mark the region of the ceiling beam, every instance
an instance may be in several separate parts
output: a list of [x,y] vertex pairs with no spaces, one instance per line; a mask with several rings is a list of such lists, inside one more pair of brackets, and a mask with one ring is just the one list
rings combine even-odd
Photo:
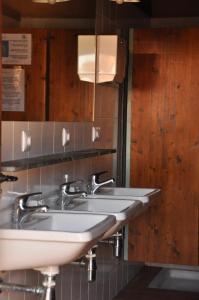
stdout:
[[150,2],[147,0],[144,1],[137,4],[131,3],[127,3],[120,5],[112,5],[112,10],[113,12],[115,8],[115,13],[112,15],[115,15],[117,19],[124,22],[125,23],[133,22],[134,19],[149,19],[151,16],[151,9]]
[[5,16],[13,19],[19,22],[21,20],[21,16],[19,12],[16,10],[15,10],[7,5],[3,3],[2,8],[3,16]]
[[145,16],[151,17],[152,13],[152,5],[151,0],[143,0],[145,1],[140,1],[142,2],[138,3],[138,6],[140,9],[141,10],[147,15]]
[[199,17],[181,17],[173,18],[169,17],[171,18],[151,18],[150,23],[150,27],[153,28],[186,28],[195,27],[199,27]]
[[140,18],[120,18],[117,23],[119,27],[124,29],[135,28],[150,28],[151,24],[151,18],[147,17],[144,17]]

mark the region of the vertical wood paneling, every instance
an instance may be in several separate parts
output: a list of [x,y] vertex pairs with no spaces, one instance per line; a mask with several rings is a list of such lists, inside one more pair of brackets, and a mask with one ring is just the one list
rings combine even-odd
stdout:
[[[85,82],[79,80],[77,73],[77,41],[78,31],[68,30],[22,29],[16,28],[18,29],[4,29],[5,33],[32,33],[32,64],[29,66],[22,66],[25,70],[25,112],[3,112],[3,120],[28,121],[45,121],[46,117],[46,98],[47,76],[47,70],[49,67],[49,74],[48,75],[50,80],[49,95],[49,120],[61,122],[72,121],[92,121],[93,116],[94,98],[94,88],[93,84]],[[47,36],[51,35],[50,44],[49,61],[47,61]],[[11,66],[3,66],[7,68]]]
[[[46,95],[45,97],[46,89],[46,43],[47,31],[43,29],[4,29],[5,33],[32,33],[32,65],[22,66],[25,70],[25,112],[3,112],[2,116],[3,120],[28,121],[45,121],[45,107]],[[6,67],[6,65],[3,66]]]
[[[2,119],[2,64],[0,64],[0,108],[1,106],[0,111],[0,122]],[[0,19],[0,36],[2,33],[2,17]],[[0,0],[0,16],[2,16],[2,4],[2,0]],[[1,140],[1,123],[0,125],[0,142]],[[2,57],[1,50],[1,46],[0,49],[0,58]],[[0,164],[1,162],[1,153],[0,155]],[[0,150],[1,148],[1,141],[0,143]],[[1,42],[1,37],[0,40]]]
[[199,188],[198,182],[199,174],[199,103],[198,99],[199,87],[199,60],[198,47],[199,29],[181,29],[177,30],[157,29],[143,30],[135,30],[134,39],[133,91],[132,108],[131,164],[131,185],[143,187],[160,187],[162,191],[161,199],[152,206],[146,213],[130,224],[129,243],[129,256],[130,260],[166,263],[172,263],[194,265],[198,265],[198,210]]
[[79,79],[77,72],[77,40],[78,32],[71,30],[59,30],[51,30],[50,55],[50,120],[57,121],[92,121],[94,94],[94,88],[93,84],[81,81]]

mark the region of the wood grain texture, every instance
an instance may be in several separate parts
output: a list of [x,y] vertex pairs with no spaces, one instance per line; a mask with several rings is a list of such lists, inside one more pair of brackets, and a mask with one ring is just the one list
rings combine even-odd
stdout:
[[[32,65],[22,66],[25,70],[25,112],[3,112],[2,114],[3,120],[28,121],[44,121],[45,119],[46,83],[46,46],[47,30],[43,29],[4,29],[5,33],[32,33]],[[3,67],[7,67],[11,68],[13,67],[4,65]]]
[[148,187],[158,187],[162,189],[162,196],[146,213],[130,224],[129,241],[129,259],[136,261],[198,265],[198,233],[199,167],[199,103],[198,99],[199,87],[199,29],[180,29],[176,30],[162,29],[134,30],[134,50],[132,115],[131,158],[131,186]]
[[[3,32],[30,33],[32,34],[32,64],[29,66],[22,66],[25,70],[25,112],[3,112],[3,120],[28,121],[46,121],[46,109],[47,101],[49,101],[49,120],[52,121],[66,122],[75,121],[92,121],[93,116],[94,94],[94,85],[90,83],[80,81],[77,74],[77,41],[78,31],[70,30],[66,30],[20,29],[8,29]],[[50,36],[50,43],[49,62],[47,59],[47,37]],[[47,72],[49,66],[49,99],[47,100],[46,90],[48,82]],[[11,66],[3,66],[7,68]]]
[[77,72],[77,40],[78,32],[74,30],[51,30],[50,57],[51,57],[50,64],[50,120],[59,121],[92,121],[93,112],[94,90],[94,85],[86,82],[80,81]]
[[[2,64],[0,64],[0,164],[1,162],[1,153],[2,151],[1,152],[2,147],[1,149],[2,143],[1,132],[1,128],[2,112]],[[2,33],[2,17],[0,20],[0,36]],[[0,15],[2,15],[2,0],[0,0]],[[0,46],[0,57],[2,57],[2,49]],[[1,42],[1,37],[0,40]]]

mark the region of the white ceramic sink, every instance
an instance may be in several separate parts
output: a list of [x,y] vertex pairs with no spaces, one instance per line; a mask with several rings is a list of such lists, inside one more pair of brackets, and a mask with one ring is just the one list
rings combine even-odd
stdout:
[[104,187],[99,189],[97,193],[94,195],[88,195],[88,198],[108,198],[113,199],[138,200],[145,204],[149,203],[150,202],[159,195],[160,191],[160,189],[146,188],[134,188],[114,187]]
[[111,227],[103,236],[103,240],[104,239],[109,237],[119,230],[128,222],[130,218],[134,218],[143,210],[143,205],[141,201],[128,200],[114,199],[106,198],[108,199],[100,198],[79,198],[74,200],[70,205],[66,207],[67,211],[74,211],[77,213],[85,212],[101,214],[106,214],[113,215],[116,219],[116,224]]
[[40,268],[52,266],[57,266],[69,263],[85,253],[88,249],[92,247],[101,236],[111,227],[115,224],[115,218],[112,216],[93,214],[82,214],[62,212],[50,212],[48,213],[34,214],[23,223],[20,229],[13,229],[11,225],[7,224],[2,228],[0,228],[0,270],[12,270],[34,268]]

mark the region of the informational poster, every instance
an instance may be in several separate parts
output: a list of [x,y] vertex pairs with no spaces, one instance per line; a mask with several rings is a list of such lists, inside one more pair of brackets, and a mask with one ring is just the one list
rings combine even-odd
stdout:
[[31,65],[32,47],[32,35],[30,34],[20,34],[16,33],[16,34],[5,33],[3,34],[2,35],[2,64],[13,65]]
[[2,97],[3,103],[2,107],[3,111],[24,111],[25,109],[24,101],[25,99],[25,70],[19,67],[17,68],[18,67],[10,69],[6,68],[6,70],[4,67],[2,74]]

